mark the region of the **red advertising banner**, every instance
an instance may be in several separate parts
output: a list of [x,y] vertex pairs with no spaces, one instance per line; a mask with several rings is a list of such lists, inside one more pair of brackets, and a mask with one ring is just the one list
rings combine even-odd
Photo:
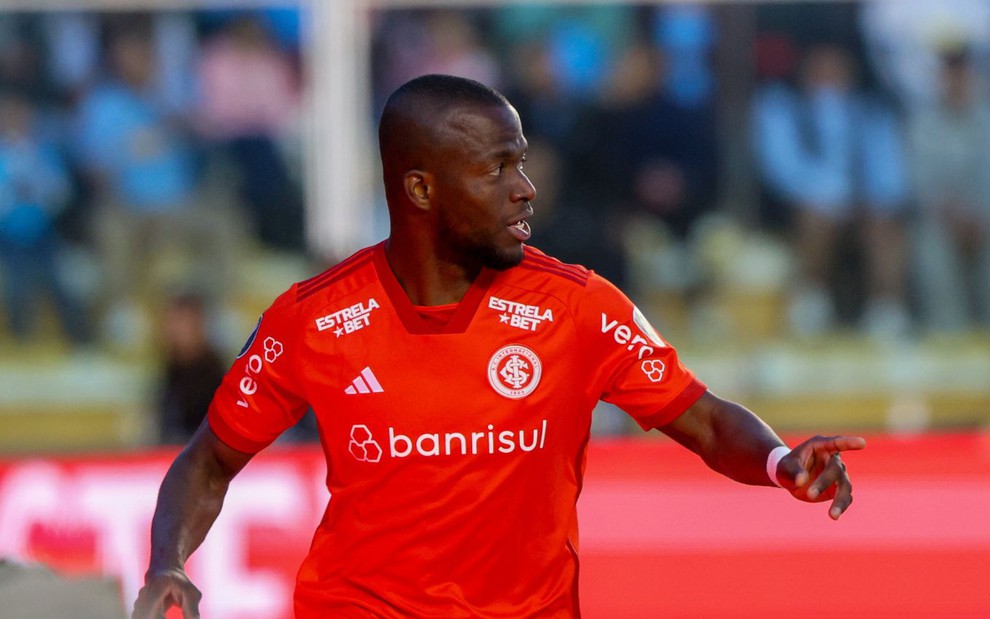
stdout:
[[[856,485],[854,506],[838,523],[828,519],[826,506],[798,503],[781,490],[740,486],[708,471],[696,457],[666,440],[611,440],[592,443],[585,487],[580,503],[582,607],[587,618],[708,617],[758,617],[790,613],[804,617],[989,617],[990,603],[990,434],[912,437],[872,437],[868,449],[845,457]],[[147,564],[150,523],[160,482],[175,452],[170,450],[128,455],[0,460],[0,558],[39,562],[65,574],[105,574],[120,580],[125,605],[131,605]],[[322,454],[316,446],[271,449],[256,457],[232,484],[219,520],[187,568],[203,592],[202,615],[214,619],[290,619],[293,577],[328,500]]]

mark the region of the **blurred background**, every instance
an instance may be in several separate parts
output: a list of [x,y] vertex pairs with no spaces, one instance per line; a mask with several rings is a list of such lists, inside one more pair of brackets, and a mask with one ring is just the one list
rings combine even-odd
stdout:
[[[117,607],[132,600],[147,562],[147,529],[163,469],[203,417],[213,391],[263,309],[282,291],[388,234],[374,135],[387,94],[412,76],[438,72],[468,76],[499,88],[519,110],[530,147],[526,170],[537,188],[533,244],[565,261],[586,264],[623,288],[712,390],[749,406],[795,443],[808,433],[864,433],[873,445],[846,460],[861,476],[856,505],[841,524],[765,491],[731,487],[657,436],[644,436],[621,412],[603,406],[596,413],[583,510],[582,592],[588,617],[756,616],[781,607],[810,617],[818,611],[766,587],[771,565],[805,573],[839,553],[848,569],[836,584],[854,603],[847,616],[990,617],[990,525],[982,517],[990,504],[990,142],[990,0],[644,3],[465,1],[1,0],[0,19],[0,618],[32,591],[17,578],[86,578]],[[308,417],[240,477],[216,528],[189,568],[207,593],[205,617],[288,617],[292,577],[326,500],[320,452]],[[59,616],[49,609],[22,616]]]

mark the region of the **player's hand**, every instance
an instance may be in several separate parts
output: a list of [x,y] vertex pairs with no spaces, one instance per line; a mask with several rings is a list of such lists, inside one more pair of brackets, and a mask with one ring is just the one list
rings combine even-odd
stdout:
[[777,477],[780,484],[796,498],[810,502],[833,501],[829,510],[829,516],[836,521],[848,508],[852,502],[852,486],[844,464],[841,458],[841,451],[865,449],[866,443],[864,438],[843,436],[829,437],[815,436],[800,444],[780,460],[777,469]]
[[191,582],[183,569],[168,569],[155,572],[149,575],[145,585],[139,592],[132,615],[132,619],[165,619],[165,611],[174,606],[181,607],[183,619],[201,619],[198,607],[202,594]]

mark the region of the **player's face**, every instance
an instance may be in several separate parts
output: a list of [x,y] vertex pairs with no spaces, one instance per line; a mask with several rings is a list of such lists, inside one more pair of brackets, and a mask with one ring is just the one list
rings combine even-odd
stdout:
[[507,106],[463,106],[452,111],[445,120],[444,136],[446,144],[431,192],[431,202],[438,211],[437,220],[440,249],[454,263],[504,269],[520,264],[523,257],[523,243],[529,239],[531,233],[527,220],[533,213],[530,203],[536,196],[534,187],[523,171],[527,145],[516,110]]

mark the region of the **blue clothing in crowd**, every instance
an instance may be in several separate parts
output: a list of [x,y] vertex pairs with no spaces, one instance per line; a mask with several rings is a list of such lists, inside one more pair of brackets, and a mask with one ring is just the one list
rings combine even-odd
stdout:
[[52,149],[25,137],[20,139],[0,138],[0,269],[2,273],[4,308],[11,331],[19,339],[26,339],[33,329],[37,313],[35,303],[41,291],[49,294],[68,337],[75,342],[86,340],[86,320],[61,279],[58,263],[61,246],[54,227],[55,219],[65,206],[71,187],[68,172],[58,154]]
[[875,212],[888,212],[902,208],[909,196],[904,153],[895,115],[883,105],[866,97],[821,90],[806,97],[782,85],[774,84],[766,87],[756,98],[754,109],[756,152],[766,182],[771,191],[786,202],[838,218],[848,216],[855,206],[864,205]]
[[186,203],[191,199],[196,180],[192,153],[175,129],[169,126],[167,117],[154,103],[121,84],[109,83],[94,89],[82,103],[79,112],[79,153],[85,165],[103,174],[109,182],[111,194],[123,205],[141,212],[160,213]]

